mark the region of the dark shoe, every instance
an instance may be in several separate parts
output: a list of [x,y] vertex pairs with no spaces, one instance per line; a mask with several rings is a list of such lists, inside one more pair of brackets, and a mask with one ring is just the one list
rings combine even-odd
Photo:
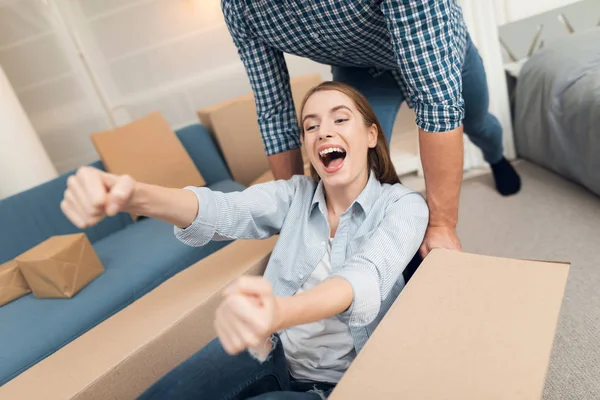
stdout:
[[503,157],[499,162],[491,165],[492,170],[497,190],[503,195],[506,196],[512,195],[518,192],[521,187],[521,179],[514,167]]

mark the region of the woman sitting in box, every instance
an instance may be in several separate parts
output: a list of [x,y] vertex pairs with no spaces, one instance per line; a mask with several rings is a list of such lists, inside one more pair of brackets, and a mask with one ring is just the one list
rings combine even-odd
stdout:
[[391,161],[387,144],[374,112],[364,97],[352,88],[341,83],[325,82],[312,89],[304,100],[301,110],[302,143],[312,165],[312,177],[301,176],[251,186],[242,192],[226,193],[214,192],[207,188],[187,187],[183,189],[164,188],[135,182],[129,176],[116,176],[88,167],[81,168],[69,182],[61,207],[70,220],[80,228],[96,224],[102,217],[124,211],[156,218],[174,224],[176,238],[191,246],[202,246],[212,240],[259,239],[280,234],[263,277],[241,277],[225,290],[222,303],[216,313],[215,326],[218,337],[155,384],[141,396],[145,399],[230,399],[235,398],[276,399],[319,399],[328,396],[405,285],[403,272],[421,245],[428,222],[428,209],[423,196],[401,185]]

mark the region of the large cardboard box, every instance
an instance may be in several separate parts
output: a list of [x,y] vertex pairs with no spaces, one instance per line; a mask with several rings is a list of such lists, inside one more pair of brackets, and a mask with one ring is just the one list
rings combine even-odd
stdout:
[[154,382],[205,345],[216,336],[213,328],[214,312],[221,300],[220,291],[236,278],[244,274],[261,275],[276,241],[275,237],[267,240],[237,241],[184,270],[132,304],[7,383],[0,388],[0,400],[33,399],[55,400],[80,399],[114,400],[134,399]]
[[[424,261],[330,397],[334,400],[371,399],[504,399],[540,399],[568,270],[568,264],[505,259],[439,250],[434,250]],[[237,241],[174,277],[149,294],[0,388],[0,399],[132,399],[215,336],[212,323],[215,308],[220,302],[219,291],[240,274],[262,274],[276,238],[265,241]]]
[[[234,180],[248,186],[270,168],[261,137],[257,119],[255,100],[251,93],[198,111],[199,120],[209,130],[216,140],[223,154]],[[320,74],[314,74],[291,79],[290,83],[295,106],[298,114],[301,102],[307,92],[322,81]]]
[[435,249],[423,262],[331,395],[330,400],[362,399],[393,400],[399,399],[424,400],[532,400],[541,398],[569,268],[569,264],[504,259]]

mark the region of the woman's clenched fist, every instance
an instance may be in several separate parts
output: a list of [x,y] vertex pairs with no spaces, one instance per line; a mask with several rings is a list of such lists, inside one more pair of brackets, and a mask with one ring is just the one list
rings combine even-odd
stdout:
[[61,210],[74,225],[81,229],[94,225],[106,216],[112,216],[122,211],[126,211],[134,192],[135,182],[130,176],[124,175],[120,176],[108,173],[92,167],[86,166],[78,169],[76,173],[68,178],[67,186],[61,206]]

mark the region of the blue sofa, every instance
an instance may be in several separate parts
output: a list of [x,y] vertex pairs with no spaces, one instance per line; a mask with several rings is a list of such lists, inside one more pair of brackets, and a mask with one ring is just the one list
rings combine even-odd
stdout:
[[[37,299],[30,294],[0,307],[0,386],[133,302],[175,274],[231,242],[212,242],[202,248],[193,248],[182,244],[174,238],[172,225],[150,218],[142,218],[135,222],[125,212],[105,220],[85,231],[106,271],[71,299]],[[59,205],[66,188],[66,180],[75,170],[53,180],[26,191],[0,201],[0,263],[8,261],[51,236],[81,232],[65,218]],[[211,189],[223,192],[240,191],[245,187],[234,182],[220,153],[207,130],[201,125],[195,124],[176,131],[177,135]],[[90,165],[103,169],[102,163],[98,161]]]

